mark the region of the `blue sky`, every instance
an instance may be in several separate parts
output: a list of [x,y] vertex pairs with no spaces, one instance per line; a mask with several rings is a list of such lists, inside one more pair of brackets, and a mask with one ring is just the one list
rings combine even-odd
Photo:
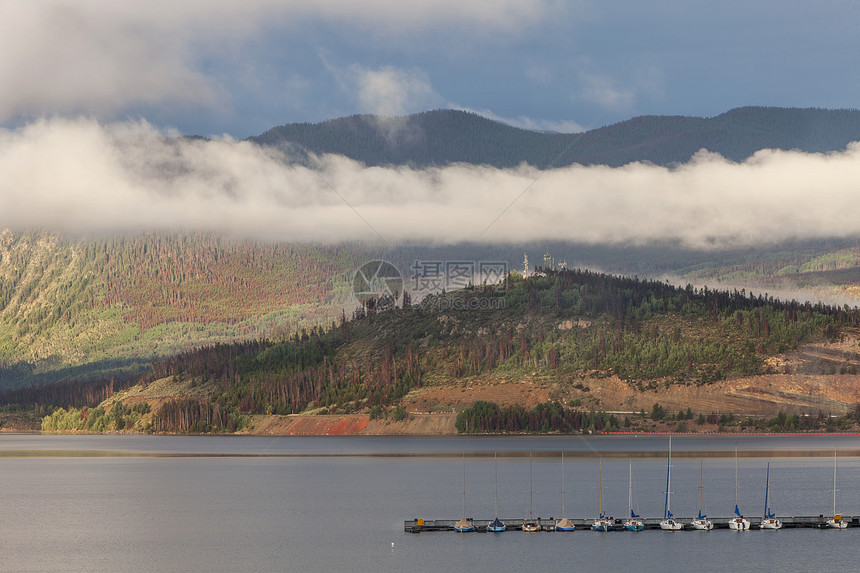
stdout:
[[245,137],[287,122],[313,122],[356,113],[402,114],[443,107],[464,108],[526,127],[569,131],[599,127],[642,114],[716,115],[737,106],[758,105],[839,108],[860,108],[860,75],[855,62],[860,49],[860,3],[853,0],[793,1],[623,1],[415,0],[408,2],[374,0],[302,2],[286,0],[177,0],[140,3],[112,0],[5,0],[0,9],[0,124],[12,129],[40,117],[85,115],[103,122],[143,118],[159,128],[194,134]]

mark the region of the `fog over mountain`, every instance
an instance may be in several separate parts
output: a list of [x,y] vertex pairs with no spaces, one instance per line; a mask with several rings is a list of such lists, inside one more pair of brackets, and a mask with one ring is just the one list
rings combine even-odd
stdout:
[[439,167],[369,166],[341,155],[304,155],[298,163],[288,150],[225,138],[210,140],[187,138],[159,131],[145,122],[104,123],[83,117],[74,119],[48,118],[0,133],[0,227],[106,233],[145,230],[210,230],[269,240],[334,242],[352,240],[458,242],[555,240],[608,243],[675,239],[690,247],[742,245],[793,239],[860,235],[860,207],[856,201],[860,184],[860,144],[852,143],[840,151],[821,153],[762,149],[739,163],[703,149],[685,163],[669,167],[637,161],[617,167],[592,164],[540,169],[524,164],[506,169],[458,162]]

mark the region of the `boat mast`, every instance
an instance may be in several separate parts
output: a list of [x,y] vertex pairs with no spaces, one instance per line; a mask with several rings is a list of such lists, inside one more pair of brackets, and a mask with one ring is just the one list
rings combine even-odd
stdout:
[[465,520],[466,514],[466,474],[465,457],[465,453],[463,453],[463,517]]
[[564,474],[564,453],[562,449],[561,456],[561,483],[562,505],[562,518],[566,517],[565,516],[565,497]]
[[628,503],[628,513],[632,518],[632,459],[629,459],[629,480]]
[[764,518],[768,517],[768,503],[769,481],[769,460],[767,465],[766,480],[766,488],[765,501],[764,514]]
[[736,446],[735,451],[735,482],[736,482],[735,486],[736,508],[737,510],[739,501],[738,498],[738,452]]
[[671,435],[669,438],[669,446],[667,460],[667,478],[666,495],[664,509],[664,519],[668,519],[669,515],[670,501],[670,479],[671,471],[670,473],[671,461]]
[[599,461],[599,507],[600,517],[603,518],[602,501],[602,456]]
[[530,450],[530,506],[529,517],[531,520],[533,513],[533,470],[532,453]]
[[699,488],[699,498],[698,517],[701,518],[702,494],[703,485],[702,484],[702,464],[704,460],[700,459],[700,480],[698,490]]
[[498,500],[497,477],[497,452],[494,452],[494,483],[495,505],[495,513],[497,519],[499,514],[498,509]]
[[833,514],[835,520],[836,510],[835,512],[836,506],[836,491],[837,463],[837,455],[836,448],[834,448],[834,457],[833,480]]

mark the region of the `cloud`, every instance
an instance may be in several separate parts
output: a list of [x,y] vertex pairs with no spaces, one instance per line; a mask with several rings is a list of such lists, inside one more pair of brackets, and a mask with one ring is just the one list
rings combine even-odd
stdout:
[[639,100],[663,101],[665,97],[665,89],[666,77],[661,68],[652,64],[645,64],[622,71],[617,70],[612,74],[591,70],[594,65],[588,58],[582,58],[579,63],[580,69],[576,75],[579,86],[572,96],[573,101],[589,102],[609,112],[618,113],[627,113],[634,110]]
[[354,76],[361,112],[390,117],[404,115],[411,112],[420,111],[441,100],[440,96],[435,92],[425,74],[419,70],[405,70],[387,66],[374,70],[355,65],[349,68]]
[[521,115],[516,118],[509,118],[503,117],[487,109],[476,110],[456,105],[450,105],[449,108],[475,113],[491,120],[528,130],[534,131],[564,133],[577,133],[585,131],[587,129],[574,120],[550,120],[534,118],[523,115]]
[[106,117],[133,106],[177,105],[213,108],[229,104],[229,96],[212,70],[208,71],[203,61],[228,61],[248,43],[257,40],[265,31],[274,29],[286,34],[310,21],[358,27],[376,35],[407,34],[415,30],[440,25],[469,27],[476,30],[514,31],[526,23],[540,21],[548,11],[547,2],[522,0],[459,2],[452,0],[416,0],[405,3],[392,0],[320,0],[312,3],[302,0],[156,0],[144,2],[119,2],[115,0],[4,0],[0,5],[0,121],[18,117],[82,113]]
[[624,112],[632,109],[635,99],[635,93],[632,89],[618,87],[614,81],[608,77],[597,75],[583,75],[582,80],[583,86],[580,92],[579,97],[583,100],[593,103],[609,111],[618,112]]
[[370,69],[357,64],[344,68],[331,63],[325,53],[319,52],[318,56],[323,65],[343,92],[350,97],[355,97],[359,112],[372,115],[376,127],[391,145],[409,145],[421,142],[423,133],[406,114],[414,113],[441,106],[444,100],[433,88],[425,73],[418,69],[403,69],[387,66],[375,69]]
[[674,238],[691,247],[724,247],[819,237],[860,236],[860,144],[852,144],[843,152],[823,155],[765,149],[739,165],[703,150],[685,165],[672,169],[637,163],[618,168],[574,166],[543,171],[526,166],[507,170],[461,164],[423,170],[400,167],[367,167],[340,156],[320,156],[315,169],[287,163],[280,152],[228,139],[205,141],[168,136],[144,122],[104,124],[85,118],[39,120],[19,129],[0,131],[0,228],[36,228],[80,232],[123,232],[149,230],[208,230],[272,240],[328,242],[384,238],[388,240],[522,242],[543,240],[643,243]]

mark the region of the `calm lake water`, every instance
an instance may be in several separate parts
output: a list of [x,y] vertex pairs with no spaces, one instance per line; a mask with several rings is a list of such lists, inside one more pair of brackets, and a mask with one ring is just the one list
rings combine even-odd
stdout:
[[[645,518],[663,515],[666,437],[368,438],[95,436],[0,435],[0,571],[515,571],[537,567],[658,569],[807,571],[814,569],[856,570],[860,552],[860,527],[837,532],[806,529],[772,531],[649,532],[600,534],[589,531],[532,534],[509,532],[503,534],[403,533],[403,520],[459,518],[463,512],[463,453],[466,457],[466,513],[479,520],[494,517],[493,452],[497,452],[500,516],[512,519],[528,515],[531,480],[534,516],[561,516],[561,450],[565,451],[564,471],[567,517],[592,517],[598,513],[598,455],[603,456],[604,507],[608,513],[621,518],[627,511],[628,455],[633,457],[634,507]],[[860,440],[856,437],[678,437],[673,438],[672,507],[677,517],[689,517],[697,511],[700,456],[704,456],[704,510],[711,516],[729,516],[735,504],[735,447],[739,452],[739,506],[749,518],[763,514],[766,463],[770,459],[770,506],[779,516],[828,514],[832,511],[832,451],[839,448],[837,510],[847,515],[860,515]]]

